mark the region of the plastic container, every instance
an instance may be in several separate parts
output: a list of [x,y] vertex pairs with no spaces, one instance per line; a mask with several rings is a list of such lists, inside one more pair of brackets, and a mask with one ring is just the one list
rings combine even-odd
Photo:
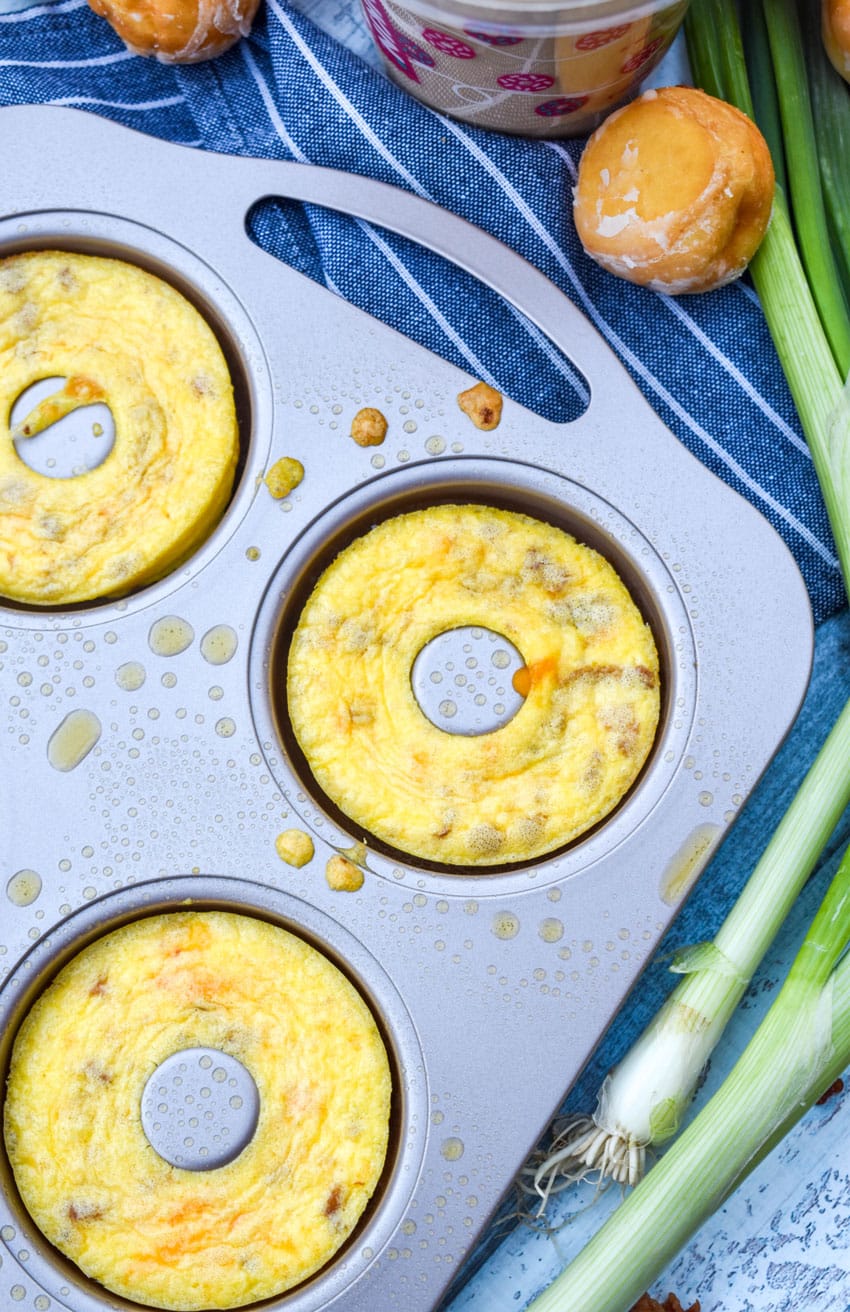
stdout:
[[430,0],[361,0],[365,15],[389,76],[409,93],[431,107],[467,123],[528,137],[555,138],[583,135],[591,130],[614,108],[628,100],[667,52],[684,18],[688,0],[600,0]]

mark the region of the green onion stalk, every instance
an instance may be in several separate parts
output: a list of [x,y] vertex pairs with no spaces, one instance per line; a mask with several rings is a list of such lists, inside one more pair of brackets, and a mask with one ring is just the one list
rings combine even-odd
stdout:
[[[778,185],[769,230],[749,268],[804,430],[825,502],[845,582],[850,579],[850,385],[844,382],[850,355],[850,323],[835,264],[820,247],[829,247],[826,212],[818,171],[809,167],[815,155],[811,105],[801,50],[790,56],[783,43],[805,30],[810,39],[816,0],[766,0],[755,21],[748,21],[746,54],[734,0],[693,0],[685,25],[695,83],[755,116],[746,62],[750,57],[759,76],[758,103],[773,150],[792,177],[793,213],[782,187]],[[670,1139],[677,1131],[707,1061],[752,976],[788,914],[850,798],[848,739],[850,705],[843,712],[714,941],[683,952],[672,967],[684,977],[629,1053],[604,1080],[593,1115],[577,1114],[564,1119],[552,1144],[520,1174],[520,1187],[538,1197],[537,1216],[544,1214],[550,1195],[587,1176],[634,1187],[643,1175],[649,1149]],[[850,135],[850,99],[831,99],[837,119],[843,110]],[[814,297],[809,277],[829,285],[828,294]],[[809,251],[809,273],[798,250],[797,241]]]
[[815,6],[803,11],[803,31],[820,172],[832,244],[846,301],[850,302],[850,88],[831,63],[824,48],[819,21],[819,8]]
[[850,853],[848,849],[793,963],[782,989],[727,1078],[698,1115],[559,1277],[529,1305],[526,1312],[624,1312],[647,1289],[693,1233],[723,1202],[775,1141],[809,1108],[850,1060],[850,938]]
[[[805,27],[810,40],[812,19],[821,12],[819,0],[789,0],[764,0],[763,13],[777,90],[787,172],[789,196],[800,255],[827,340],[830,344],[841,380],[850,372],[850,323],[835,251],[831,241],[814,118],[812,93],[825,75],[824,69],[809,81],[803,34]],[[752,273],[758,291],[760,278],[757,266]],[[773,321],[771,331],[778,331],[780,321]],[[747,104],[738,106],[751,113],[755,112]]]
[[593,1117],[580,1114],[566,1118],[548,1151],[524,1170],[519,1186],[539,1197],[537,1214],[542,1217],[551,1195],[589,1175],[634,1187],[644,1175],[648,1150],[674,1136],[691,1102],[702,1071],[756,969],[788,915],[850,799],[850,706],[847,702],[752,873],[713,941],[686,949],[673,960],[671,969],[684,977],[622,1061],[604,1080]]

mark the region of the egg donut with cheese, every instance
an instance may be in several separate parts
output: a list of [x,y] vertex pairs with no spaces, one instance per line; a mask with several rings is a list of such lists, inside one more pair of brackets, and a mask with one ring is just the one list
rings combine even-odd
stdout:
[[[475,504],[435,506],[389,518],[346,547],[320,577],[304,606],[291,640],[287,663],[287,708],[294,733],[314,777],[327,796],[361,829],[404,853],[440,863],[474,867],[529,860],[563,846],[609,814],[634,782],[652,746],[659,715],[659,662],[652,633],[616,572],[603,557],[562,530],[520,513]],[[504,636],[520,651],[525,664],[514,678],[524,700],[515,716],[493,731],[476,735],[452,734],[430,722],[415,698],[411,674],[417,655],[435,636],[465,626],[478,626]]]
[[[180,911],[138,920],[99,939],[71,960],[33,1005],[15,1039],[5,1107],[5,1141],[18,1189],[34,1221],[57,1248],[111,1292],[158,1309],[235,1309],[290,1289],[324,1266],[352,1232],[380,1178],[387,1149],[392,1080],[387,1055],[373,1016],[358,991],[325,955],[285,929],[247,915],[222,911]],[[148,1079],[171,1054],[201,1047],[227,1053],[251,1073],[259,1095],[259,1115],[253,1136],[233,1160],[210,1169],[182,1169],[163,1159],[146,1136],[139,1108]]]
[[[6,431],[0,435],[0,596],[36,605],[74,603],[120,594],[159,578],[184,560],[205,539],[222,514],[231,492],[239,451],[239,435],[230,373],[217,339],[202,315],[172,285],[132,264],[111,258],[48,250],[27,252],[0,260],[0,420]],[[74,409],[95,402],[107,403],[114,421],[115,443],[102,463],[72,477],[58,478],[30,469],[20,454],[26,441]],[[32,384],[55,376],[58,390],[11,426],[14,403]]]

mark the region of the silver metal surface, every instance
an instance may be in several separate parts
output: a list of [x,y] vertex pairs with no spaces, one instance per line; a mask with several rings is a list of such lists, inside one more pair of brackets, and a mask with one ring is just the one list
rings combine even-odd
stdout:
[[[244,457],[231,505],[205,545],[169,577],[123,600],[49,611],[0,605],[0,674],[6,714],[0,804],[3,863],[3,1066],[21,1016],[57,969],[88,941],[135,917],[187,905],[227,907],[274,920],[326,950],[363,992],[382,1026],[395,1070],[393,1145],[384,1179],[363,1225],[326,1271],[273,1306],[303,1312],[334,1305],[341,1312],[422,1312],[434,1306],[786,732],[806,689],[813,642],[806,589],[787,550],[759,514],[691,457],[656,417],[601,338],[551,283],[495,240],[446,212],[386,185],[309,166],[224,157],[167,145],[74,110],[28,107],[1,110],[6,216],[0,219],[0,255],[43,246],[122,256],[161,274],[193,298],[217,330],[235,375]],[[561,525],[611,558],[652,625],[661,654],[664,704],[656,745],[641,778],[614,815],[579,842],[540,861],[478,873],[417,863],[353,830],[317,790],[288,731],[283,674],[287,637],[316,574],[347,541],[381,518],[423,505],[464,500],[508,506]],[[507,399],[498,430],[479,433],[455,404],[469,377],[260,251],[246,235],[245,216],[258,199],[276,195],[324,203],[416,238],[482,278],[534,320],[587,377],[592,402],[576,423],[552,425]],[[46,1245],[24,1211],[2,1159],[0,1306],[51,1306],[86,1312],[131,1306],[101,1290]],[[378,451],[359,448],[348,435],[352,415],[367,404],[388,416],[388,439]],[[342,851],[363,862],[364,886],[355,893],[334,892],[323,877],[327,858]],[[261,477],[282,455],[302,460],[306,478],[287,499],[274,501]],[[274,849],[277,833],[294,826],[311,832],[316,856],[301,869],[282,864]]]
[[140,1112],[142,1127],[149,1142],[159,1155],[174,1166],[190,1170],[213,1170],[234,1160],[249,1144],[256,1130],[260,1108],[259,1094],[252,1076],[241,1062],[226,1052],[206,1047],[194,1047],[176,1051],[162,1061],[149,1076],[142,1094]]
[[521,652],[504,636],[486,628],[467,626],[445,630],[422,648],[413,663],[411,678],[414,695],[421,710],[432,723],[446,732],[472,736],[492,732],[508,723],[523,705],[524,697],[512,685],[513,676],[525,665]]

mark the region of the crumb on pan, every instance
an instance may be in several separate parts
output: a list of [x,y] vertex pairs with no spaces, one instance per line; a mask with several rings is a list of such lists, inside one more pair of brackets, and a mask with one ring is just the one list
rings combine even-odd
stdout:
[[487,383],[480,381],[472,387],[458,394],[457,401],[461,409],[480,430],[489,431],[497,427],[501,418],[503,399],[501,393]]
[[282,457],[271,466],[264,477],[264,481],[274,499],[282,499],[291,493],[302,481],[304,477],[304,466],[300,461],[292,457]]
[[382,444],[385,439],[388,427],[387,419],[381,411],[373,407],[360,408],[353,418],[351,428],[351,436],[357,445],[364,447],[376,446]]
[[326,868],[326,879],[329,886],[332,890],[349,892],[359,890],[364,882],[363,870],[347,857],[336,855],[329,859]]
[[297,868],[301,868],[311,860],[314,854],[314,845],[312,839],[305,831],[295,828],[291,828],[279,834],[275,841],[276,852],[282,861]]

